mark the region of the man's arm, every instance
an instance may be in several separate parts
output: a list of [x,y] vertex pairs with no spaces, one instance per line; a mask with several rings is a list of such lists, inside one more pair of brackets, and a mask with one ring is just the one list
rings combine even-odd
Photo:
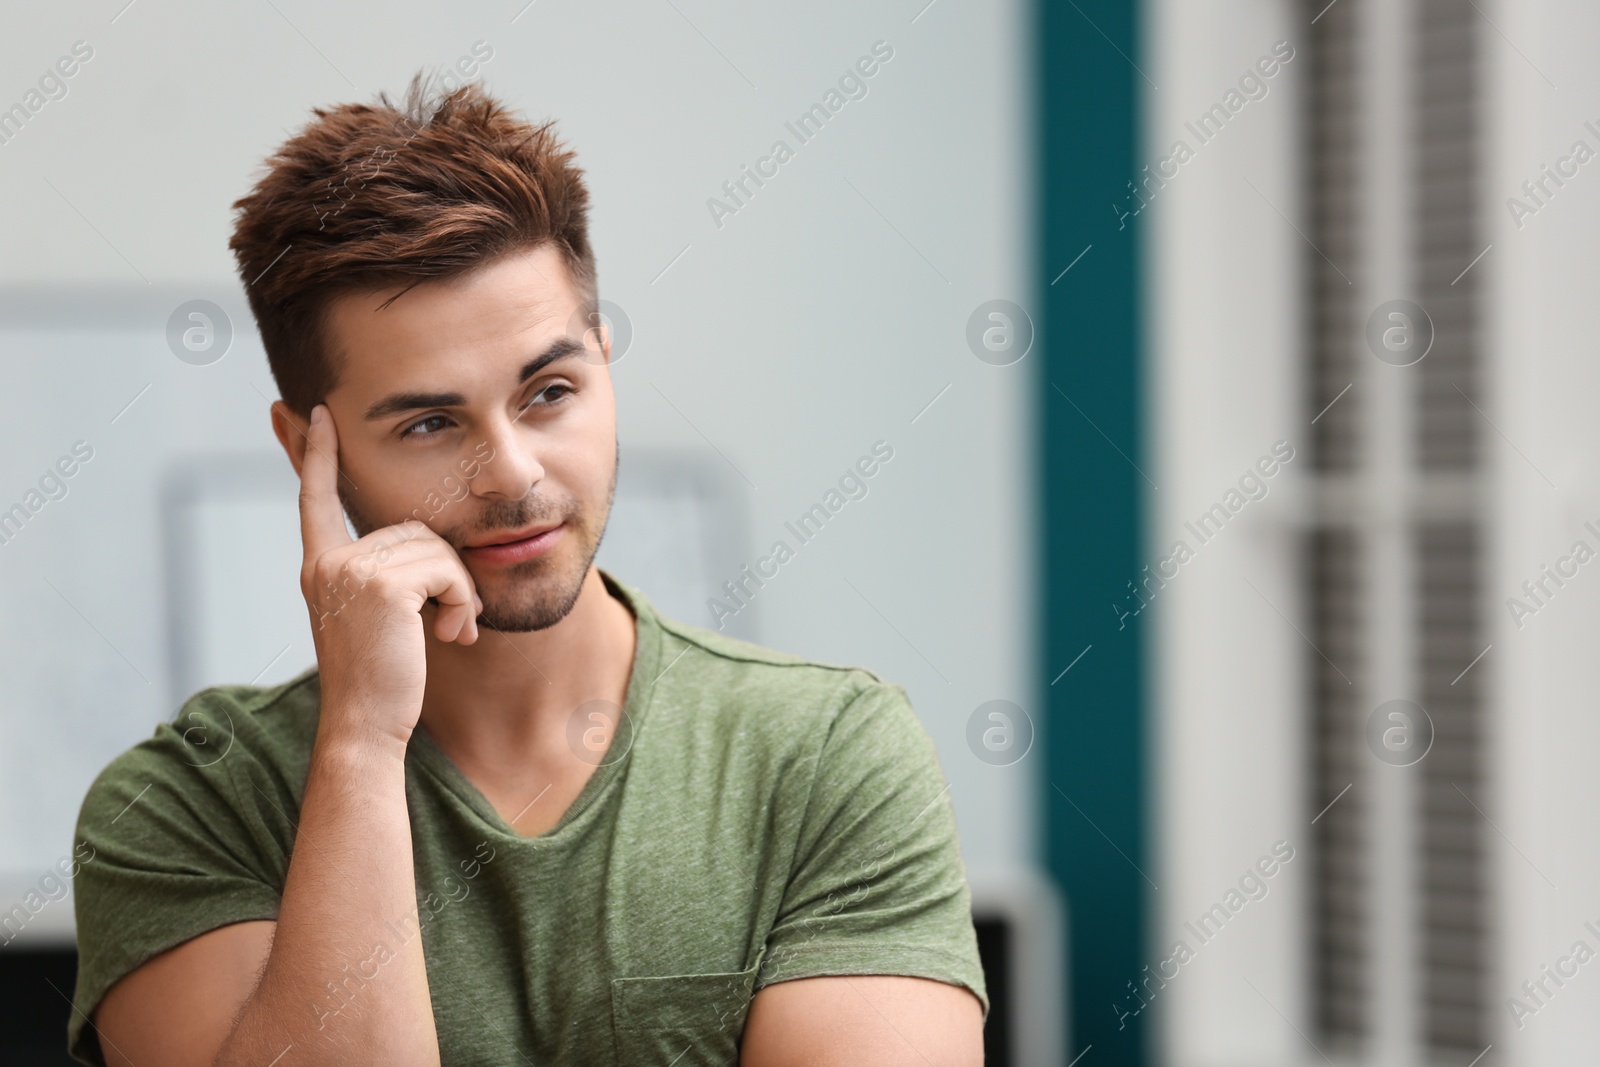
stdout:
[[840,694],[843,703],[820,742],[806,787],[793,867],[767,944],[742,1038],[743,1056],[755,1067],[850,1064],[970,1067],[982,1063],[985,986],[952,803],[936,752],[902,688],[873,677],[858,689]]
[[[300,503],[305,559],[300,581],[311,615],[320,674],[321,706],[294,843],[275,924],[242,923],[210,932],[141,965],[108,993],[97,1016],[107,1062],[145,1067],[251,1067],[326,1064],[438,1065],[439,1053],[419,927],[404,765],[407,744],[420,714],[426,673],[423,625],[430,622],[440,640],[476,641],[475,615],[482,609],[464,565],[451,547],[421,523],[410,522],[351,540],[336,493],[337,438],[330,414],[319,405],[306,437],[289,443],[302,483]],[[432,596],[440,607],[423,610]]]
[[125,1067],[156,1062],[182,1067],[212,1064],[239,1010],[255,987],[270,950],[275,923],[271,921],[245,921],[211,930],[162,953],[122,978],[107,991],[93,1017],[106,1063],[112,1067]]
[[742,1040],[741,1061],[749,1067],[977,1067],[983,1063],[983,1010],[978,998],[964,988],[924,978],[868,975],[817,977],[779,982],[761,989],[753,999]]
[[[94,1017],[110,1067],[263,1065],[283,1058],[281,1064],[438,1063],[437,1043],[417,921],[409,823],[404,798],[403,749],[388,756],[318,737],[277,922],[238,923],[209,932],[148,961],[111,988]],[[404,943],[391,932],[390,923],[409,937]]]

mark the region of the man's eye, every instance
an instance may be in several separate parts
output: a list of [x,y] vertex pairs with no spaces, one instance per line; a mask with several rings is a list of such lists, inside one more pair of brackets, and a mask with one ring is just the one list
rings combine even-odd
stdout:
[[560,403],[575,391],[570,387],[561,383],[552,383],[539,391],[529,402],[529,406],[539,406],[536,402],[545,397],[544,406]]
[[[400,435],[402,439],[415,435],[427,436],[437,432],[444,427],[440,424],[449,422],[446,416],[434,415],[421,419],[407,427]],[[431,425],[435,427],[432,429],[423,429]]]

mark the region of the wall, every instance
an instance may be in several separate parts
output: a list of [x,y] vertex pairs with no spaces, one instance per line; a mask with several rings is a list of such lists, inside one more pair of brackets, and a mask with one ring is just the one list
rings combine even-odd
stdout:
[[[1297,51],[1222,127],[1203,142],[1191,127],[1281,40],[1295,47],[1300,24],[1289,4],[1239,0],[1151,0],[1148,74],[1160,89],[1147,94],[1143,164],[1174,174],[1130,224],[1144,227],[1148,285],[1150,476],[1147,564],[1173,576],[1155,589],[1140,619],[1152,635],[1153,771],[1156,853],[1148,966],[1176,976],[1145,997],[1157,1035],[1156,1061],[1184,1065],[1282,1064],[1315,1057],[1294,1028],[1307,1029],[1302,930],[1309,829],[1303,808],[1301,665],[1308,649],[1290,621],[1299,617],[1294,531],[1303,506],[1299,476],[1309,461],[1309,426],[1300,404],[1300,267],[1307,248],[1290,220],[1298,218],[1300,177],[1295,152],[1304,57]],[[1296,856],[1265,881],[1268,890],[1203,941],[1190,928],[1281,840]],[[1280,442],[1296,451],[1220,530],[1193,525]],[[1186,963],[1173,949],[1180,940],[1194,953]],[[1185,562],[1173,550],[1180,541],[1193,553]],[[1123,989],[1123,1011],[1140,1005]]]
[[[868,8],[842,3],[759,10],[729,3],[414,5],[374,12],[320,4],[27,6],[8,11],[0,46],[0,107],[8,106],[80,39],[94,54],[0,151],[0,285],[101,289],[92,301],[131,302],[151,325],[145,344],[80,360],[42,336],[0,333],[13,410],[0,447],[0,501],[12,502],[79,437],[93,441],[95,458],[25,532],[34,544],[0,548],[0,583],[8,606],[0,669],[21,696],[0,706],[0,866],[11,886],[27,886],[68,849],[75,808],[94,772],[176,710],[167,695],[152,492],[167,458],[223,449],[275,454],[265,409],[275,392],[246,320],[233,353],[208,369],[179,364],[161,343],[160,324],[177,299],[238,292],[227,247],[231,201],[245,192],[262,157],[322,105],[398,93],[417,66],[452,64],[482,42],[494,52],[476,75],[533,118],[556,117],[590,175],[602,295],[627,310],[635,341],[615,370],[623,451],[674,447],[722,455],[744,484],[752,552],[765,546],[880,438],[896,450],[870,490],[762,591],[752,610],[763,643],[828,660],[860,663],[905,686],[941,750],[974,878],[1025,866],[1033,856],[1032,763],[999,769],[978,761],[965,741],[969,713],[992,698],[1032,704],[1029,412],[1021,376],[977,360],[965,341],[969,315],[982,301],[1018,294],[1025,257],[1022,6],[916,3]],[[716,218],[706,202],[785,131],[880,39],[894,57],[734,215]],[[110,419],[148,382],[155,386],[113,425]],[[41,292],[13,289],[12,306]]]
[[[1591,161],[1560,187],[1548,182],[1541,207],[1520,188],[1568,155],[1578,139],[1600,151],[1600,138],[1584,124],[1600,125],[1600,74],[1592,61],[1592,44],[1600,34],[1600,10],[1568,0],[1541,0],[1537,3],[1484,5],[1496,29],[1483,38],[1490,86],[1483,203],[1486,236],[1491,352],[1485,411],[1500,432],[1487,436],[1495,500],[1487,615],[1494,625],[1489,655],[1496,710],[1489,747],[1495,786],[1486,809],[1500,831],[1493,837],[1502,939],[1492,997],[1501,1029],[1496,1049],[1510,1066],[1587,1060],[1600,1038],[1600,984],[1590,963],[1560,987],[1542,976],[1581,940],[1600,952],[1600,939],[1584,923],[1600,926],[1600,857],[1590,845],[1600,794],[1593,758],[1600,736],[1594,705],[1600,670],[1593,643],[1600,630],[1600,588],[1589,565],[1547,598],[1536,614],[1514,618],[1508,599],[1532,605],[1521,587],[1583,540],[1600,549],[1586,522],[1600,523],[1600,428],[1593,414],[1600,384],[1592,343],[1597,324],[1595,249],[1600,238],[1600,172]],[[1514,221],[1511,197],[1537,210]],[[1521,983],[1542,981],[1546,991],[1530,999]],[[1533,1011],[1513,1014],[1511,997]]]

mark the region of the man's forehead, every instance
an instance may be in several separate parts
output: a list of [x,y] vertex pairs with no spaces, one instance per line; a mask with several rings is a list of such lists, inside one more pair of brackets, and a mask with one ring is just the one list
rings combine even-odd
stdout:
[[329,352],[344,369],[356,370],[379,356],[392,373],[398,362],[425,361],[473,351],[483,352],[506,346],[523,350],[562,335],[581,332],[579,300],[559,256],[544,246],[530,253],[508,255],[467,275],[423,282],[401,292],[402,287],[341,294],[330,301],[327,319]]

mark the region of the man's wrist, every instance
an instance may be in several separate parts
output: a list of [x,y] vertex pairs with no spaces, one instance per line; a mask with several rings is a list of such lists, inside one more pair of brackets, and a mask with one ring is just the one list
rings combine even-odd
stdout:
[[367,717],[359,714],[341,714],[333,725],[325,709],[318,727],[312,753],[312,761],[336,764],[340,770],[357,772],[403,765],[408,747],[408,741],[387,730],[367,724]]

